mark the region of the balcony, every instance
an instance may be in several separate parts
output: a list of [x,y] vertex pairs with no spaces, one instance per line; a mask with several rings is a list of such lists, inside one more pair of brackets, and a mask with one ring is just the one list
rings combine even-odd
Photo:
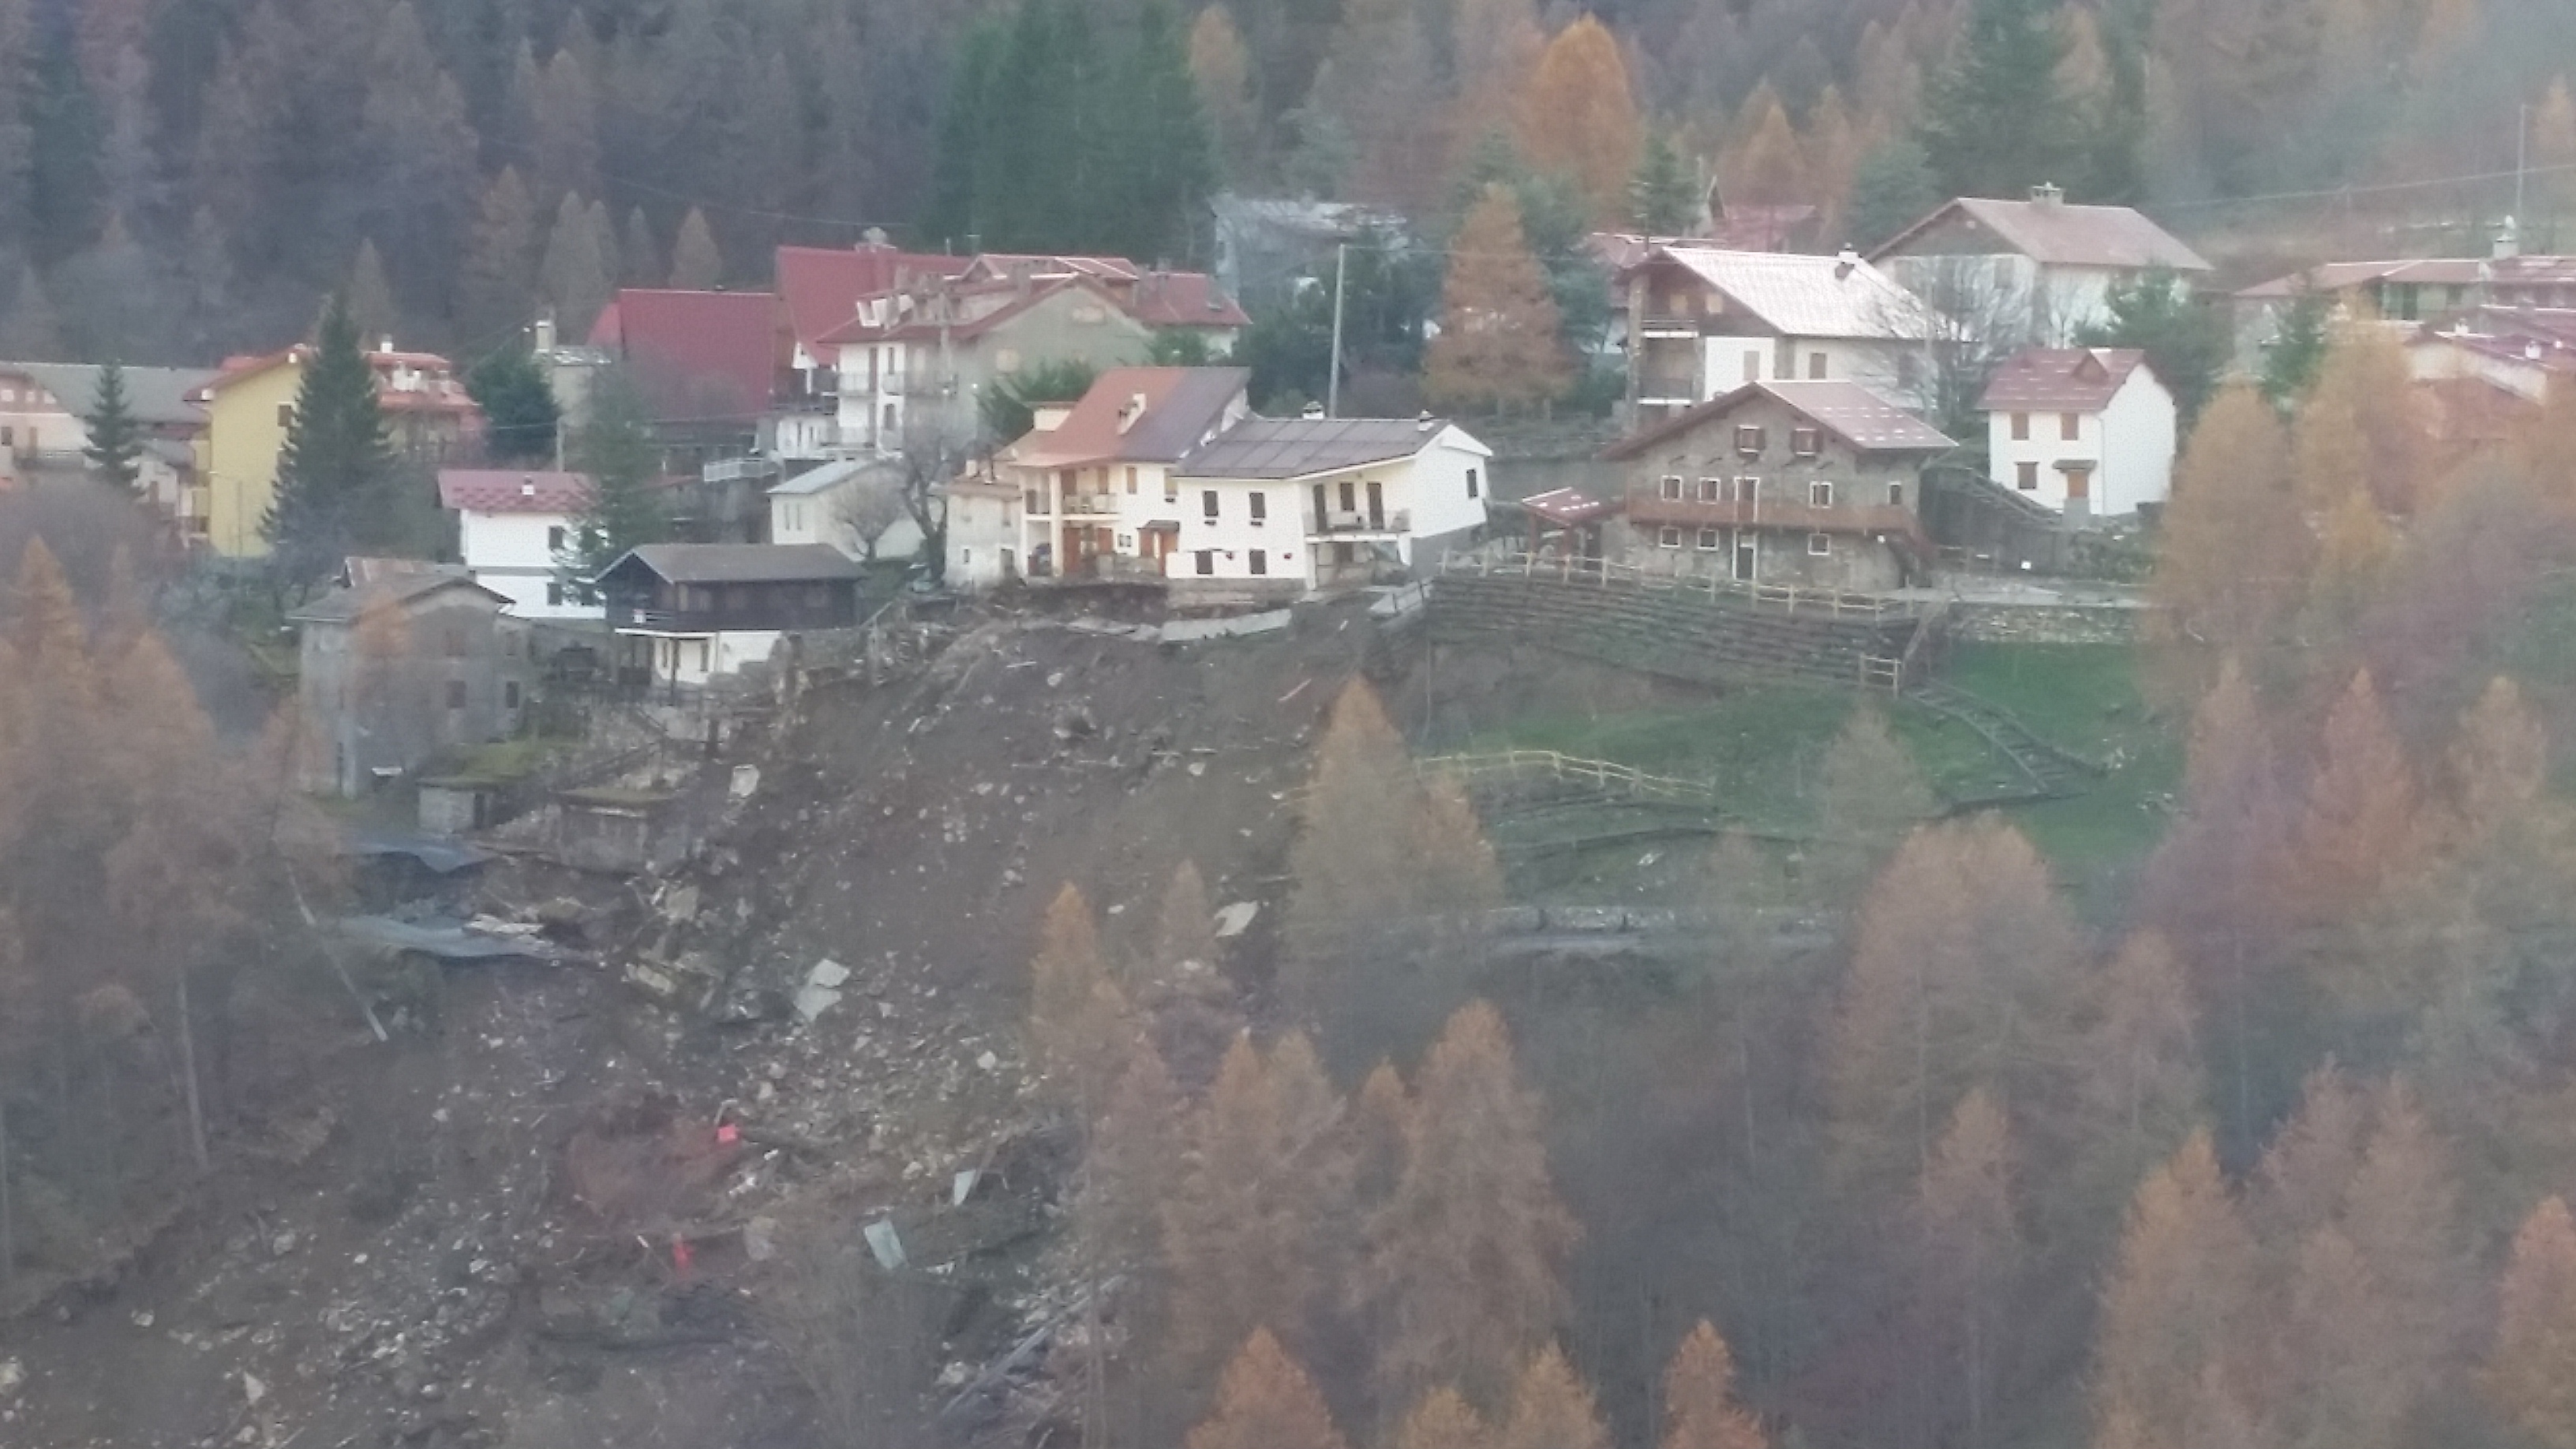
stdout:
[[675,634],[715,634],[723,628],[713,611],[681,611],[656,609],[613,602],[607,608],[608,621],[613,629]]
[[1307,536],[1311,538],[1326,538],[1335,536],[1406,535],[1412,532],[1409,509],[1397,509],[1378,513],[1331,511],[1318,518],[1310,513],[1306,516]]
[[1114,516],[1118,511],[1116,495],[1105,493],[1077,494],[1065,495],[1060,512],[1068,516],[1088,516],[1101,517]]
[[1631,489],[1627,501],[1628,518],[1640,526],[1721,527],[1756,527],[1809,532],[1876,533],[1921,536],[1919,517],[1908,507],[1884,504],[1837,504],[1822,507],[1799,501],[1766,498],[1755,501],[1710,501],[1664,498],[1654,488]]
[[1641,338],[1684,338],[1697,339],[1702,333],[1702,322],[1695,316],[1663,310],[1654,310],[1644,315],[1639,322],[1639,334]]

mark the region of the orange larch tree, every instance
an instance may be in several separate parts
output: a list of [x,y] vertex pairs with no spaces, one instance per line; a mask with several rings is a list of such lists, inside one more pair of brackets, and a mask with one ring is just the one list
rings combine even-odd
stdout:
[[1454,1383],[1490,1404],[1520,1358],[1550,1338],[1569,1308],[1559,1269],[1579,1230],[1557,1195],[1547,1166],[1538,1101],[1518,1080],[1509,1037],[1499,1013],[1481,1000],[1459,1010],[1420,1068],[1403,1172],[1370,1233],[1371,1318],[1385,1326],[1376,1366],[1381,1403],[1405,1404],[1437,1384]]
[[1573,374],[1560,331],[1560,316],[1545,273],[1526,242],[1519,204],[1510,190],[1495,184],[1471,207],[1453,239],[1442,297],[1441,330],[1426,352],[1424,394],[1436,404],[1481,411],[1532,410],[1564,394]]
[[1327,1403],[1309,1373],[1266,1328],[1253,1331],[1225,1369],[1210,1417],[1188,1433],[1187,1449],[1347,1449],[1346,1442],[1334,1424]]
[[1521,156],[1536,170],[1570,177],[1590,203],[1597,225],[1617,226],[1625,215],[1625,186],[1635,167],[1642,142],[1642,128],[1618,39],[1596,18],[1586,13],[1560,31],[1548,44],[1521,100],[1519,131]]
[[1430,1392],[1406,1415],[1395,1436],[1395,1449],[1491,1449],[1492,1429],[1456,1389],[1445,1387]]
[[2481,1382],[2498,1415],[2517,1430],[2548,1449],[2576,1449],[2576,1225],[2563,1198],[2545,1198],[2518,1230],[2498,1292],[2498,1321]]
[[1495,1440],[1496,1449],[1609,1449],[1609,1435],[1600,1418],[1594,1396],[1556,1345],[1550,1343],[1527,1362],[1513,1382],[1508,1413]]
[[2209,1135],[2198,1131],[2138,1189],[2101,1305],[2093,1380],[2098,1446],[2124,1440],[2157,1444],[2216,1442],[2195,1437],[2193,1428],[2230,1397],[2207,1392],[2213,1380],[2240,1350],[2255,1292],[2256,1251],[2220,1171]]
[[1758,1421],[1737,1402],[1734,1393],[1735,1369],[1730,1348],[1708,1320],[1702,1319],[1683,1340],[1667,1366],[1664,1377],[1664,1426],[1659,1449],[1768,1449],[1768,1440]]
[[1033,958],[1029,1035],[1041,1079],[1072,1109],[1078,1127],[1086,1129],[1098,1116],[1112,1086],[1126,1068],[1137,1033],[1131,1006],[1110,970],[1100,945],[1091,910],[1080,891],[1068,882],[1052,901],[1042,924],[1039,948]]
[[2423,839],[2412,769],[2387,717],[2368,671],[2358,672],[2326,717],[2320,761],[2310,784],[2298,835],[2298,870],[2302,896],[2311,915],[2326,920],[2369,898],[2383,882],[2405,872]]

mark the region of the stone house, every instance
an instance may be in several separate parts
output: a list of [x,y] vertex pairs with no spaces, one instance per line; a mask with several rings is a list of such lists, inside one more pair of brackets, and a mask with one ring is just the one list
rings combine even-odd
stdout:
[[511,737],[521,726],[531,675],[527,624],[503,614],[509,599],[460,571],[407,561],[353,561],[350,583],[326,592],[289,615],[300,632],[299,698],[306,725],[319,745],[307,762],[303,784],[314,792],[356,796],[381,783],[413,774],[442,755]]
[[1934,552],[1919,517],[1923,465],[1956,445],[1887,397],[1853,382],[1793,380],[1751,383],[1619,441],[1602,454],[1625,471],[1624,542],[1627,559],[1644,569],[1681,574],[1717,574],[1740,583],[1868,593],[1898,588],[1929,566]]

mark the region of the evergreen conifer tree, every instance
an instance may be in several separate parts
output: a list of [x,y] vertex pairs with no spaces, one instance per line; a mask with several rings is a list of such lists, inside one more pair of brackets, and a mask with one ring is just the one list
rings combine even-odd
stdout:
[[2071,175],[2081,128],[2073,105],[2061,89],[2057,72],[2067,44],[2049,0],[1975,0],[1955,62],[1933,81],[1918,134],[1942,193],[1955,196],[2012,198],[2041,183],[2084,185],[2086,178]]
[[130,407],[121,365],[112,359],[100,367],[92,409],[85,418],[89,439],[83,453],[94,470],[105,480],[128,492],[137,491],[140,482],[141,428]]
[[724,262],[713,233],[702,211],[694,207],[686,214],[675,240],[669,286],[681,290],[711,290],[723,280]]
[[384,541],[394,511],[389,505],[396,464],[386,421],[379,405],[374,378],[346,298],[335,296],[324,313],[317,341],[308,358],[278,464],[275,495],[262,526],[279,568],[290,582],[309,583],[323,578],[349,552]]
[[1643,233],[1654,236],[1672,237],[1684,234],[1697,218],[1701,202],[1699,179],[1683,156],[1662,132],[1653,132],[1646,138],[1639,161],[1629,184],[1629,221]]
[[468,393],[482,410],[486,420],[485,443],[496,460],[525,464],[552,459],[562,414],[545,375],[530,352],[512,345],[488,355],[469,370],[465,380]]
[[569,462],[592,480],[590,502],[575,519],[557,569],[577,597],[591,598],[590,581],[627,551],[639,545],[664,541],[670,536],[670,518],[658,485],[662,457],[652,437],[646,406],[631,380],[613,371],[593,384],[589,419],[574,437]]

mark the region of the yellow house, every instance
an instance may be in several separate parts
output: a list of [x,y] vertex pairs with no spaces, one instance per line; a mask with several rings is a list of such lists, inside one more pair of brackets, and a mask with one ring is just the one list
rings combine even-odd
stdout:
[[[270,551],[261,529],[275,494],[278,466],[311,348],[302,344],[274,354],[231,358],[194,398],[206,412],[207,426],[197,446],[199,505],[208,545],[220,556],[262,558]],[[459,442],[479,434],[480,415],[445,357],[393,351],[389,343],[367,355],[397,449],[442,458]]]

